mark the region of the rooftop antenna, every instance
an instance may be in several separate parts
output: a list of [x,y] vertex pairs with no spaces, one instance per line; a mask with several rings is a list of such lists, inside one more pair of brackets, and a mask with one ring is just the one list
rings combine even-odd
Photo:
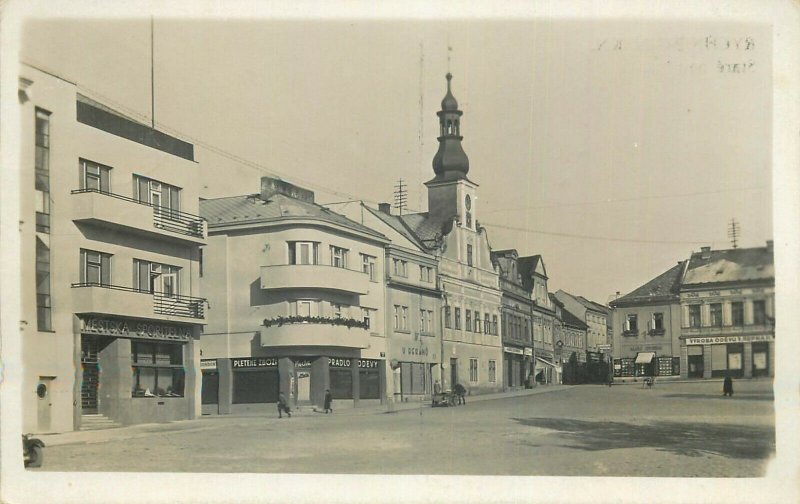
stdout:
[[740,232],[740,227],[739,223],[732,218],[729,224],[728,235],[731,241],[731,245],[733,249],[738,248],[738,239]]
[[395,186],[394,197],[394,206],[398,211],[401,216],[403,212],[407,205],[407,184],[405,186],[402,177]]

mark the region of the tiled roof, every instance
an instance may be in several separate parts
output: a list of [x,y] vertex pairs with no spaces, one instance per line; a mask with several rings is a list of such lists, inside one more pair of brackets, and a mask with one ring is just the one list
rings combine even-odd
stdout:
[[[537,266],[542,260],[542,255],[532,255],[534,256],[518,257],[518,268],[519,272],[522,277],[524,287],[528,290],[532,290],[533,286],[532,278]],[[545,277],[546,275],[546,268],[545,271]],[[544,270],[544,264],[542,265]]]
[[370,207],[366,205],[363,205],[367,210],[389,226],[423,250],[427,248],[403,221],[400,216],[388,214],[385,212]]
[[429,216],[429,213],[423,213],[407,214],[400,217],[404,224],[416,235],[418,239],[430,246],[440,236],[446,235],[451,231],[453,222],[453,217],[442,219],[435,219]]
[[562,317],[562,322],[566,325],[583,330],[589,329],[586,323],[562,306],[562,311],[561,309]]
[[775,276],[774,271],[774,256],[772,251],[766,247],[720,250],[711,250],[709,259],[703,259],[703,252],[692,253],[683,281],[683,285],[761,280],[773,280]]
[[317,204],[299,200],[279,193],[275,193],[269,197],[267,201],[262,200],[258,194],[210,199],[200,201],[200,216],[206,219],[210,228],[216,225],[254,223],[284,219],[309,219],[318,220],[338,225],[373,236],[378,239],[387,240],[384,235]]
[[588,309],[605,313],[607,314],[608,308],[600,304],[587,299],[582,296],[573,296]]
[[613,306],[668,300],[677,295],[680,287],[681,278],[686,261],[681,261],[671,268],[638,288],[610,303]]

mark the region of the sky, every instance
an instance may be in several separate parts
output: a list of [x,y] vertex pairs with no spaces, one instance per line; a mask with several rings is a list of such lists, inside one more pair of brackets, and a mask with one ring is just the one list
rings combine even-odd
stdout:
[[[155,18],[153,24],[153,69],[155,126],[195,144],[203,198],[259,192],[259,177],[273,175],[313,190],[321,204],[362,198],[368,202],[390,201],[399,178],[408,186],[409,211],[426,211],[427,197],[423,183],[433,177],[431,162],[437,148],[438,110],[446,89],[445,73],[453,72],[453,91],[462,111],[463,147],[470,160],[469,178],[479,185],[476,219],[487,228],[493,249],[516,248],[521,255],[543,254],[551,291],[562,289],[604,303],[645,283],[701,247],[729,248],[728,227],[732,218],[739,222],[739,247],[761,246],[772,237],[772,129],[771,34],[768,25],[691,21],[529,19],[417,20],[196,20]],[[89,96],[149,123],[152,117],[150,19],[27,21],[23,30],[20,60],[73,80]]]

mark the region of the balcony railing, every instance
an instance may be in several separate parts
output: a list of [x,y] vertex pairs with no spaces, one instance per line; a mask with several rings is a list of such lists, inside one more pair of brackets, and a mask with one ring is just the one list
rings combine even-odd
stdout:
[[130,287],[89,282],[72,283],[72,288],[93,287],[102,288],[136,293],[140,294],[151,295],[153,298],[153,313],[161,315],[174,316],[200,319],[204,319],[204,311],[207,300],[202,298],[159,292],[152,292]]
[[192,214],[142,201],[129,197],[94,188],[88,188],[70,191],[72,194],[95,193],[153,208],[153,226],[160,229],[188,236],[199,238],[204,238],[204,232],[203,219],[199,216]]

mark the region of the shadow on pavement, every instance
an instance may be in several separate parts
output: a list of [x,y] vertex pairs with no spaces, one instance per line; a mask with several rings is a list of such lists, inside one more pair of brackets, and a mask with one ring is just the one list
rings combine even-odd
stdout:
[[755,393],[757,394],[735,394],[730,397],[726,397],[721,394],[697,394],[680,393],[676,394],[669,394],[662,396],[669,398],[677,398],[700,399],[706,400],[711,399],[716,399],[733,401],[737,400],[758,401],[774,401],[774,397],[773,394]]
[[[766,459],[775,452],[775,435],[773,427],[744,426],[733,424],[715,424],[659,421],[644,425],[639,425],[621,422],[593,421],[570,419],[538,418],[513,418],[517,422],[526,426],[543,428],[560,432],[561,436],[575,443],[567,447],[590,451],[631,448],[651,448],[680,455],[695,457],[709,454],[738,459]],[[531,446],[538,445],[522,442]]]

